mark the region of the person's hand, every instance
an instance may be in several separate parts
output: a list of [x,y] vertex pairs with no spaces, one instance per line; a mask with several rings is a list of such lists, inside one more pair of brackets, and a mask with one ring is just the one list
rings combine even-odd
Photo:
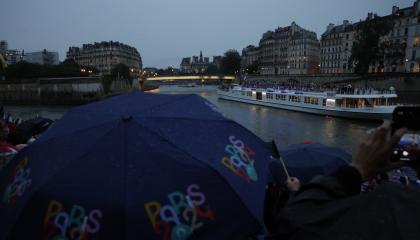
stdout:
[[360,145],[358,152],[354,158],[351,165],[357,169],[360,173],[363,180],[368,180],[374,177],[378,174],[386,171],[400,167],[402,164],[399,162],[391,162],[392,150],[399,141],[401,137],[407,130],[405,129],[399,129],[393,134],[389,140],[386,139],[387,135],[390,130],[391,124],[389,121],[386,121],[378,128],[368,133]]
[[287,180],[287,187],[289,191],[291,191],[295,192],[299,190],[301,186],[299,179],[295,177],[289,177]]

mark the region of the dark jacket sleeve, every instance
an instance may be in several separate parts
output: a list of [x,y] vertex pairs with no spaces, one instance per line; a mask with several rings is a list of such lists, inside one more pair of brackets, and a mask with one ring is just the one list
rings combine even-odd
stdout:
[[331,175],[315,177],[309,184],[303,186],[296,195],[292,202],[287,205],[279,215],[276,222],[276,230],[269,239],[320,239],[323,234],[324,226],[329,226],[324,222],[333,221],[341,213],[346,210],[346,204],[335,204],[334,207],[328,206],[331,202],[359,194],[362,179],[360,173],[354,168],[350,166],[344,166],[334,171]]

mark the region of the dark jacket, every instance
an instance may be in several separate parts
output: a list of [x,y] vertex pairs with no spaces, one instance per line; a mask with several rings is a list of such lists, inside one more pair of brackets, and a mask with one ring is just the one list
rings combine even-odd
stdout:
[[390,182],[381,184],[373,191],[365,194],[360,194],[361,177],[358,171],[350,166],[339,168],[333,175],[317,177],[300,190],[293,202],[287,205],[279,215],[276,222],[276,231],[270,239],[335,239],[349,239],[356,240],[379,239],[383,240],[408,239],[420,239],[420,191],[418,187],[399,184]]

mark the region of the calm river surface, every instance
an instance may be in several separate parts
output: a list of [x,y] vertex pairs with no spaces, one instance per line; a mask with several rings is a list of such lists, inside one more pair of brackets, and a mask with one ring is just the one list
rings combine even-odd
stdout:
[[[222,113],[227,117],[232,119],[250,130],[265,141],[275,140],[280,149],[285,149],[288,145],[305,141],[321,142],[325,144],[342,148],[350,153],[354,154],[360,141],[364,136],[365,132],[372,127],[376,127],[380,123],[349,120],[308,114],[266,107],[218,99],[217,94],[217,88],[214,86],[201,86],[189,88],[174,86],[161,86],[159,90],[153,92],[168,94],[197,94],[207,99],[217,106]],[[60,117],[69,108],[63,107],[38,107],[6,106],[5,109],[14,116],[19,116],[25,119],[38,115],[56,119]]]
[[217,94],[217,88],[214,86],[209,86],[189,88],[185,88],[174,86],[161,86],[158,92],[163,93],[177,94],[182,93],[195,93],[207,99],[217,106],[222,113],[227,117],[236,121],[253,132],[265,141],[270,141],[274,139],[281,150],[292,144],[307,141],[318,142],[342,148],[350,153],[354,154],[357,150],[360,140],[365,136],[365,132],[369,129],[377,126],[381,123],[358,121],[328,117],[296,112],[230,101],[218,99]]

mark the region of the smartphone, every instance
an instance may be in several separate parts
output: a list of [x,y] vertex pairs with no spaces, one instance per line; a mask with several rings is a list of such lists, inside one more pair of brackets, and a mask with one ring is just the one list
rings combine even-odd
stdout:
[[418,157],[414,155],[410,154],[409,149],[413,147],[420,147],[420,107],[408,106],[400,106],[395,108],[393,115],[392,134],[396,131],[401,128],[407,128],[408,132],[403,135],[397,145],[393,150],[393,159],[396,161],[415,161]]

